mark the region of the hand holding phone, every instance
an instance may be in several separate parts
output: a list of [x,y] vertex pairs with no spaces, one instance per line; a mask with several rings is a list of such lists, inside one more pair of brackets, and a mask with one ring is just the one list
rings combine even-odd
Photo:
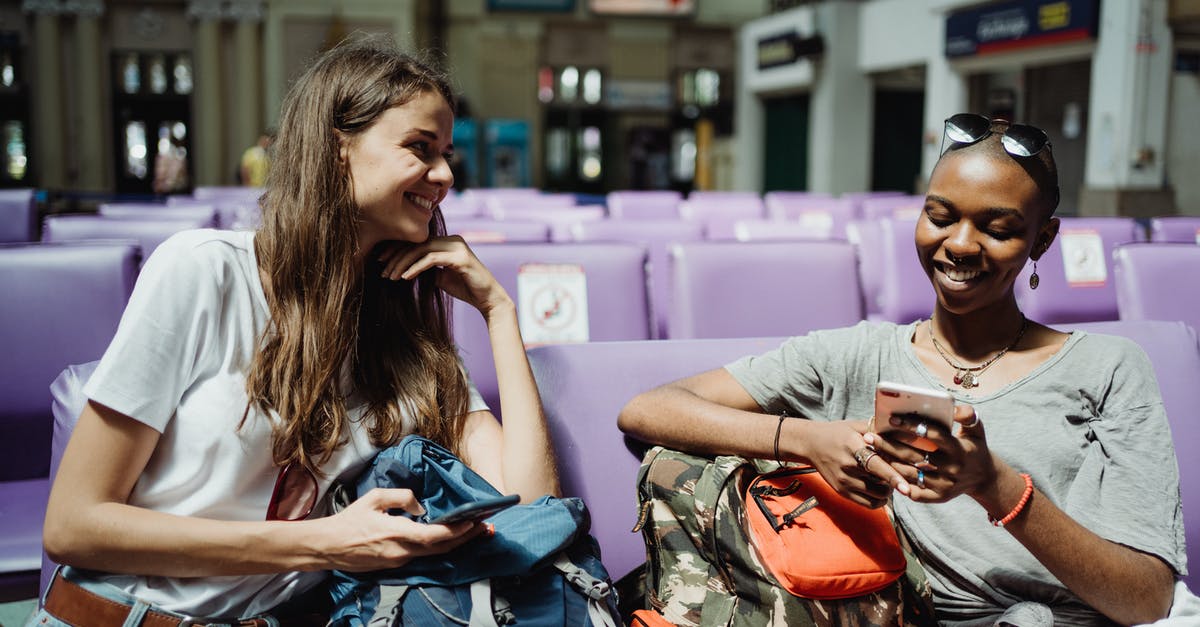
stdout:
[[[949,392],[884,381],[877,383],[875,402],[874,430],[880,434],[897,429],[890,424],[891,416],[918,416],[926,422],[940,424],[950,433],[954,423],[954,398]],[[916,448],[926,451],[937,451],[937,445],[923,437],[918,437],[910,443]]]
[[425,521],[430,524],[449,524],[469,520],[475,521],[482,520],[518,503],[520,499],[519,495],[507,495],[463,504],[439,516]]

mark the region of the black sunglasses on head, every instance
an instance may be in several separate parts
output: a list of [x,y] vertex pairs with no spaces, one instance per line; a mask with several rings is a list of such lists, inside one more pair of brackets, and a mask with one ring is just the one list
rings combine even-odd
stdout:
[[[971,113],[958,113],[946,119],[941,153],[945,151],[945,142],[948,138],[953,144],[973,144],[991,135],[993,120],[982,115]],[[1000,141],[1007,153],[1017,157],[1031,157],[1050,147],[1050,139],[1043,130],[1030,125],[1008,123]]]

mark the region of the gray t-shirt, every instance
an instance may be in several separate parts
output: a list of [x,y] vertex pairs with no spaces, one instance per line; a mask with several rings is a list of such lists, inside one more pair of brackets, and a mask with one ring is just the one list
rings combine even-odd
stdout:
[[[958,389],[949,389],[959,403],[971,403],[985,423],[989,447],[1018,471],[1029,473],[1038,489],[1072,518],[1104,538],[1158,556],[1180,574],[1187,574],[1178,470],[1166,416],[1150,362],[1142,350],[1129,339],[1075,331],[1058,352],[1025,377],[992,394],[973,397]],[[898,494],[893,500],[895,512],[926,567],[940,619],[951,622],[993,618],[1018,601],[1036,601],[1052,607],[1059,624],[1111,624],[1070,592],[1004,529],[992,526],[983,508],[965,495],[942,504],[916,504]],[[863,322],[853,327],[815,332],[785,341],[780,347],[762,355],[743,358],[725,367],[766,412],[795,415],[816,420],[865,420],[873,415],[874,387],[881,380],[945,389],[917,358],[911,342],[917,323],[903,326]]]

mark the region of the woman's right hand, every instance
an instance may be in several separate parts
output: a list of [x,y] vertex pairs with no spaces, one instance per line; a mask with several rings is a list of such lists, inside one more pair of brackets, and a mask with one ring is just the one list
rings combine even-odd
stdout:
[[865,459],[871,452],[862,436],[870,429],[867,421],[836,421],[830,422],[802,421],[808,423],[803,439],[793,451],[801,451],[798,456],[808,461],[837,492],[858,504],[871,508],[878,508],[885,504],[893,488],[906,492],[908,485],[898,472],[877,455],[871,455],[865,471],[860,465],[856,453]]
[[333,543],[327,550],[334,569],[356,572],[399,567],[416,557],[445,553],[486,532],[488,525],[479,521],[467,521],[451,524],[424,524],[403,516],[389,514],[388,510],[401,509],[414,515],[422,514],[423,510],[411,491],[406,489],[374,488],[335,515],[313,521],[328,526],[321,532]]

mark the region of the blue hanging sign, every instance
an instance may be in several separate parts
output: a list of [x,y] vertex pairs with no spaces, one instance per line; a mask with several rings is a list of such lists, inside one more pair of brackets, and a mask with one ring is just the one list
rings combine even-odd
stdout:
[[1098,28],[1098,0],[1012,0],[948,14],[946,24],[945,56],[952,58],[983,55],[1091,39],[1095,39]]
[[575,0],[488,0],[487,6],[489,11],[518,11],[541,12],[572,12],[575,7]]

